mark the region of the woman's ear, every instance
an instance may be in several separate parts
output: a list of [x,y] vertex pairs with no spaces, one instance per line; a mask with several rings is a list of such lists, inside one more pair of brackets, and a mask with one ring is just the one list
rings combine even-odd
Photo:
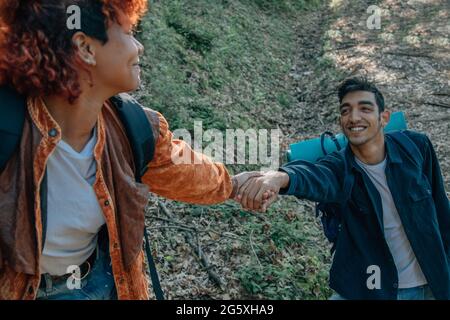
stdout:
[[96,64],[95,53],[95,49],[91,39],[82,32],[77,32],[73,35],[72,40],[74,45],[76,49],[76,53],[81,60],[85,63],[90,66],[95,66]]

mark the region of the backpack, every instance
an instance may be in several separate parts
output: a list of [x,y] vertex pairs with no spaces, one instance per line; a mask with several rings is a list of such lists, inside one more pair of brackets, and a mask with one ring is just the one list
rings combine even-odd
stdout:
[[[140,183],[142,177],[148,169],[147,165],[152,159],[154,154],[155,144],[152,128],[142,107],[139,103],[130,96],[126,94],[120,94],[110,99],[124,127],[132,149],[135,165],[135,173],[136,181]],[[7,163],[19,146],[22,134],[26,111],[26,98],[20,95],[12,89],[4,86],[0,86],[0,173],[4,169]],[[155,295],[158,300],[163,300],[164,298],[156,268],[151,252],[147,229],[144,227],[145,247],[149,269]],[[43,205],[46,206],[46,201],[43,199]]]
[[[341,226],[342,208],[341,204],[333,203],[319,202],[321,203],[316,203],[315,208],[316,218],[320,217],[324,233],[328,241],[332,243],[332,247],[329,252],[333,253],[335,250],[338,236]],[[343,150],[340,144],[333,133],[329,131],[323,132],[320,137],[320,145],[324,156],[317,160],[319,160],[325,157],[328,153],[324,145],[326,136],[330,136],[331,140],[336,146],[337,151],[340,152]]]
[[[323,203],[316,203],[315,209],[316,213],[316,217],[320,217],[324,232],[325,235],[328,241],[332,243],[332,247],[330,250],[331,254],[335,251],[339,232],[341,228],[342,210],[342,204],[321,202]],[[387,132],[386,134],[390,137],[407,152],[413,160],[418,168],[422,168],[424,160],[422,154],[414,141],[405,134],[404,130]],[[325,137],[330,136],[332,141],[336,144],[337,151],[341,152],[342,148],[333,133],[326,131],[321,136],[321,147],[324,154],[326,157],[327,152],[324,146]],[[348,180],[343,183],[348,186],[350,184]],[[343,188],[347,190],[346,186]]]

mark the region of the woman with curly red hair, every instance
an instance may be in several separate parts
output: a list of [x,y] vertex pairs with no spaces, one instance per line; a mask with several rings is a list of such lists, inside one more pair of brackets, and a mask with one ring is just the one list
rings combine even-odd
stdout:
[[[135,90],[140,82],[139,58],[144,48],[133,36],[133,28],[147,9],[146,0],[23,0],[19,1],[3,0],[0,4],[0,86],[8,87],[26,98],[26,112],[20,145],[0,174],[0,299],[147,299],[149,295],[142,250],[144,222],[144,209],[147,202],[148,190],[170,199],[201,204],[219,203],[228,199],[232,193],[233,185],[225,167],[194,151],[182,141],[174,140],[165,119],[160,113],[145,108],[145,113],[155,137],[155,152],[141,183],[135,183],[133,155],[124,127],[119,118],[112,98],[118,94]],[[79,287],[72,288],[67,285],[73,265],[80,270],[82,279]],[[69,28],[68,19],[72,17],[70,8],[78,8],[80,28]],[[173,164],[172,154],[198,160],[191,164]],[[100,240],[103,231],[107,240],[105,247]]]

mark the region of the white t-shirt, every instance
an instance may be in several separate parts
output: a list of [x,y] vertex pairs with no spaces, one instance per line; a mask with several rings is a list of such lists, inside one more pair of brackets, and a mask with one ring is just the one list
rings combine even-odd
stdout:
[[97,134],[94,128],[93,135],[84,148],[79,154],[72,147],[62,140],[58,144],[48,160],[47,167],[48,190],[47,209],[47,227],[46,236],[41,263],[41,273],[48,273],[52,275],[62,275],[67,273],[67,267],[71,265],[79,265],[86,261],[95,249],[97,242],[97,234],[105,222],[104,216],[93,188],[96,172],[96,163],[94,157],[94,150],[97,140]]
[[386,241],[394,260],[398,272],[399,284],[399,288],[410,288],[428,284],[425,278],[407,237],[405,232],[386,179],[385,171],[386,165],[386,159],[380,163],[375,165],[367,165],[355,157],[356,161],[367,174],[378,191],[382,201],[383,214],[384,234]]

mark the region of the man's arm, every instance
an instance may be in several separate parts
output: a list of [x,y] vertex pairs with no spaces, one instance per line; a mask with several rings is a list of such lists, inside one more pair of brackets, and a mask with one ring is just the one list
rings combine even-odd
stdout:
[[[342,186],[343,177],[345,173],[344,159],[342,159],[336,154],[331,154],[320,161],[316,163],[300,160],[291,162],[280,168],[278,172],[274,171],[267,172],[263,176],[253,178],[241,186],[238,191],[237,200],[241,203],[244,208],[252,210],[260,210],[264,211],[274,200],[277,193],[288,195],[293,195],[298,197],[320,202],[340,202],[343,198]],[[274,193],[264,206],[263,204],[263,194],[270,191]]]
[[345,171],[344,159],[340,158],[337,153],[333,153],[315,163],[303,160],[299,160],[288,163],[278,170],[285,172],[289,175],[289,187],[280,190],[280,194],[287,195],[293,195],[297,197],[319,202],[339,202],[342,198],[342,190]]
[[446,252],[449,259],[450,259],[450,203],[445,191],[441,170],[435,151],[431,142],[427,136],[427,149],[424,159],[424,172],[430,182],[432,190],[432,194],[436,209],[440,231]]
[[[211,159],[204,155],[193,151],[188,144],[181,140],[173,139],[173,135],[165,118],[159,113],[157,113],[159,120],[159,136],[157,137],[154,156],[153,160],[149,164],[149,169],[143,177],[141,181],[150,187],[150,191],[167,198],[190,203],[201,204],[211,204],[220,203],[228,199],[232,192],[233,188],[230,175],[224,165],[220,163],[214,163]],[[189,163],[174,163],[172,159],[190,159]]]

